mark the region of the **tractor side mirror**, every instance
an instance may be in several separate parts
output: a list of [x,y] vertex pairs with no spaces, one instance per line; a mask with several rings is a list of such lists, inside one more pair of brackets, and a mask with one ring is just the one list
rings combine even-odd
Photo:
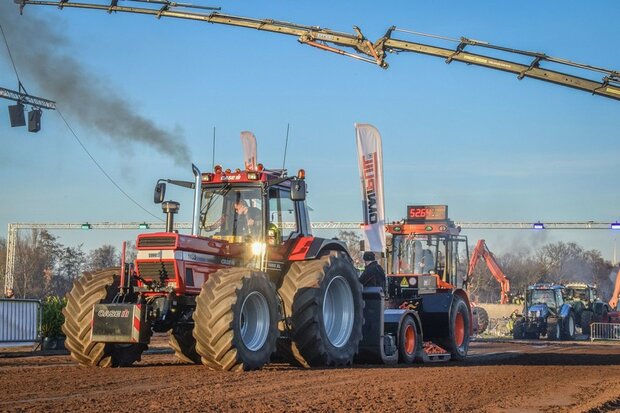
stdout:
[[165,197],[166,185],[164,182],[158,182],[155,187],[154,194],[154,203],[159,204],[163,202]]
[[291,182],[291,186],[290,199],[293,201],[304,201],[306,198],[306,185],[304,180],[296,179]]

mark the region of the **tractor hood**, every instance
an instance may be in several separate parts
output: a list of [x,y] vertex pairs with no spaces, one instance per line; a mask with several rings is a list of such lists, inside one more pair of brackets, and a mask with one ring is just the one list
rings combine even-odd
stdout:
[[549,308],[546,304],[542,303],[538,303],[531,306],[527,309],[527,314],[529,317],[538,318],[547,318],[550,312]]

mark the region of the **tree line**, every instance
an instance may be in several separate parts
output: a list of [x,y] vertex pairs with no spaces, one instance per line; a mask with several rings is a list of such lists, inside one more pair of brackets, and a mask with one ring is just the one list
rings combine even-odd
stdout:
[[[71,288],[73,281],[86,271],[94,271],[105,268],[120,266],[120,251],[112,245],[105,245],[92,250],[86,251],[82,244],[75,246],[67,246],[62,244],[57,237],[45,230],[34,229],[27,233],[20,233],[16,243],[13,290],[16,298],[40,298],[48,296],[64,296]],[[6,239],[0,238],[0,283],[4,286],[6,273],[7,245]],[[127,255],[130,260],[134,259],[136,254],[134,244],[128,241]]]

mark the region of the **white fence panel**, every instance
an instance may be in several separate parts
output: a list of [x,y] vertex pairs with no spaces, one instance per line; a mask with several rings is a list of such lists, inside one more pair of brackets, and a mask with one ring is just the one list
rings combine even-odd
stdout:
[[598,340],[614,340],[620,341],[620,324],[604,323],[591,323],[591,341]]
[[12,299],[0,299],[0,346],[8,346],[20,344],[33,344],[40,341],[41,307],[41,300]]

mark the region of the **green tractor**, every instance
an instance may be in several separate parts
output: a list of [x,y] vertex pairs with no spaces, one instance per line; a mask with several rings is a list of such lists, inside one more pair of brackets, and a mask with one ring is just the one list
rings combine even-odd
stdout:
[[609,322],[609,318],[608,313],[611,311],[609,305],[598,297],[596,286],[580,282],[572,282],[565,285],[564,296],[564,300],[573,307],[576,317],[577,326],[581,327],[582,334],[590,336],[591,324],[595,322]]

